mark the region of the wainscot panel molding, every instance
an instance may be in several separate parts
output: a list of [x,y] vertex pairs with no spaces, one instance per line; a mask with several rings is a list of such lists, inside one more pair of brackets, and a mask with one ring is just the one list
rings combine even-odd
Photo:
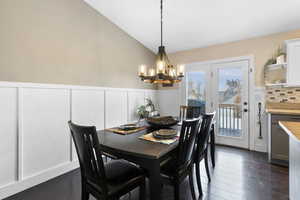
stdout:
[[17,144],[18,146],[17,129],[17,88],[0,88],[0,111],[1,109],[0,122],[1,126],[0,131],[0,138],[1,136],[0,145],[0,186],[3,186],[11,184],[17,181],[18,171],[17,164],[18,160],[17,159],[18,151]]
[[79,167],[76,151],[68,128],[67,121],[72,120],[76,123],[87,125],[96,125],[97,129],[102,129],[138,120],[136,110],[138,106],[145,103],[145,97],[149,97],[157,104],[157,90],[145,89],[115,88],[83,86],[10,82],[0,82],[0,111],[1,109],[0,122],[1,126],[0,133],[1,138],[0,143],[0,199],[4,198],[46,181],[50,179],[75,169]]
[[22,172],[23,178],[31,177],[42,172],[43,171],[68,162],[70,161],[69,146],[70,148],[70,138],[67,122],[70,118],[70,102],[69,91],[66,89],[48,89],[24,88],[22,92],[22,105],[20,109],[22,122],[22,150],[23,154],[22,165]]
[[130,91],[129,93],[128,91],[128,117],[129,121],[136,121],[138,120],[138,116],[136,112],[139,105],[145,104],[145,93],[141,92]]
[[111,127],[115,127],[121,124],[125,124],[128,120],[127,121],[128,111],[128,104],[127,93],[129,92],[123,91],[114,90],[112,91],[106,91],[105,94],[105,111],[106,109],[105,116],[105,126],[106,128]]
[[161,115],[167,115],[178,116],[179,114],[179,110],[181,99],[180,90],[178,89],[166,89],[162,90],[159,90],[158,93],[158,103],[160,107],[160,111]]
[[[104,122],[105,124],[104,117],[105,112],[104,105],[104,90],[78,90],[74,89],[71,93],[71,103],[72,107],[71,112],[72,121],[79,124],[89,126],[96,126],[98,130],[99,129],[104,129]],[[72,160],[78,160],[75,147],[72,140]]]

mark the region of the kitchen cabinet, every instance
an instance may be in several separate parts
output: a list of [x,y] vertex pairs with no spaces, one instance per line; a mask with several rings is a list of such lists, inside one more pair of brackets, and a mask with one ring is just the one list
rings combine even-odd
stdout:
[[300,75],[299,77],[300,71],[300,39],[293,39],[295,40],[290,40],[286,41],[286,45],[287,61],[287,86],[300,86]]

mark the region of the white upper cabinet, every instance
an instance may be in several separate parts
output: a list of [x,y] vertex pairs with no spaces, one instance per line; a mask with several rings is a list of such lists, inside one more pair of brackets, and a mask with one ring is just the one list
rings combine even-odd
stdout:
[[299,86],[300,84],[300,39],[296,39],[294,40],[290,40],[286,41],[287,55],[287,85],[290,86]]

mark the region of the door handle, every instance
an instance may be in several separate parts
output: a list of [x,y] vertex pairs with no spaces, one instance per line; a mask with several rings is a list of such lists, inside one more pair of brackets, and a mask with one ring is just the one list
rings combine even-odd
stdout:
[[245,106],[249,104],[246,102],[243,103]]
[[244,112],[248,112],[248,109],[244,109]]

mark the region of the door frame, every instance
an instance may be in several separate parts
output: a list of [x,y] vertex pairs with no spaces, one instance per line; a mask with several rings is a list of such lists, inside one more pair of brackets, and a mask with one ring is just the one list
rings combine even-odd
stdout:
[[[234,62],[247,60],[249,63],[249,68],[248,89],[248,94],[254,94],[255,90],[255,62],[254,55],[245,55],[247,56],[233,57],[225,58],[221,59],[209,60],[197,62],[185,63],[186,69],[186,71],[189,71],[189,67],[191,66],[202,65],[208,65],[210,66],[214,64],[219,64],[229,62]],[[255,96],[253,95],[249,95],[248,100],[249,105],[248,109],[249,115],[248,121],[249,119],[248,126],[248,149],[251,150],[255,150],[255,131],[256,123],[255,102]],[[187,104],[186,95],[186,76],[181,83],[179,85],[179,89],[180,101],[181,105],[185,105]],[[212,108],[210,100],[208,100],[209,107],[208,112],[212,111]]]

